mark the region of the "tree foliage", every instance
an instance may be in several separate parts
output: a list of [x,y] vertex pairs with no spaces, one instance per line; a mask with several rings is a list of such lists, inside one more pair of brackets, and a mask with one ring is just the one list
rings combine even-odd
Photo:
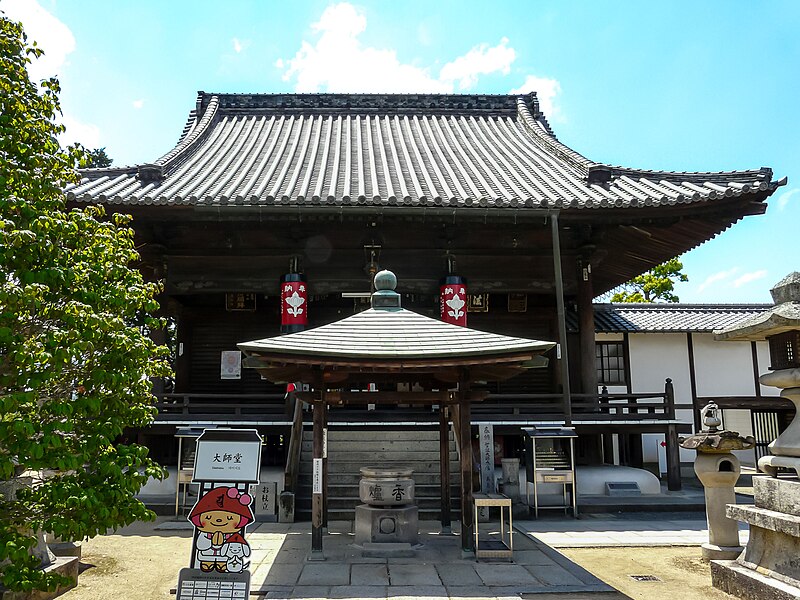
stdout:
[[612,296],[611,302],[634,303],[648,303],[661,301],[675,303],[679,302],[679,297],[673,293],[675,282],[688,282],[688,278],[682,271],[683,265],[677,258],[673,258],[634,278],[622,286],[621,290]]
[[107,154],[104,147],[91,150],[87,149],[83,149],[83,156],[79,159],[78,166],[80,168],[99,168],[110,167],[113,161]]
[[150,315],[157,309],[158,284],[147,283],[131,265],[138,260],[128,217],[116,214],[107,219],[101,206],[69,210],[62,189],[79,178],[73,167],[84,157],[78,148],[61,149],[56,137],[63,129],[54,122],[60,112],[58,83],[54,78],[37,84],[29,80],[27,65],[42,52],[27,42],[21,26],[0,14],[0,585],[0,589],[21,590],[52,588],[64,579],[41,572],[39,559],[30,554],[42,531],[74,541],[153,515],[134,496],[149,477],[164,477],[164,470],[147,457],[147,448],[115,443],[126,427],[145,427],[154,417],[150,378],[168,375],[165,352],[146,335],[146,331],[163,325]]

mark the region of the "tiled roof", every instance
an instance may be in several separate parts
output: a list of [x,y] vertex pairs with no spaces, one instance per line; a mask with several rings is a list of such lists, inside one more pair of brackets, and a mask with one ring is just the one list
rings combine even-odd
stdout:
[[535,94],[515,96],[288,94],[266,95],[201,94],[177,145],[153,163],[129,167],[84,170],[82,181],[65,189],[72,200],[118,204],[290,206],[317,205],[354,205],[501,208],[565,208],[569,209],[656,206],[693,203],[773,190],[783,182],[774,182],[770,168],[737,172],[695,173],[636,170],[595,163],[558,142],[540,109]]
[[[696,304],[595,304],[595,331],[603,333],[626,332],[710,332],[717,329],[721,329],[768,311],[773,306],[769,304],[732,305]],[[577,331],[577,318],[571,312],[569,316],[571,328]]]
[[336,322],[301,332],[238,344],[239,349],[248,354],[280,354],[301,355],[308,358],[333,358],[356,357],[360,359],[402,359],[421,360],[430,359],[503,356],[528,353],[540,354],[553,347],[555,343],[495,334],[449,324],[405,309],[385,310],[371,308]]

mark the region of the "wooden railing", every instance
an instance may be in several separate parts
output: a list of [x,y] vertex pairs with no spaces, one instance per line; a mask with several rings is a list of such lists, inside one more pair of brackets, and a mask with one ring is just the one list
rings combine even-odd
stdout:
[[289,422],[283,394],[230,394],[171,393],[157,395],[157,401],[155,405],[158,410],[157,420],[173,420],[177,418],[196,420],[264,421]]
[[[156,421],[180,418],[193,420],[263,421],[280,423],[302,429],[302,402],[295,402],[292,415],[288,414],[283,394],[239,395],[209,394],[163,394],[156,405],[159,411]],[[691,405],[676,405],[671,380],[667,379],[664,392],[621,394],[571,394],[572,417],[574,421],[588,420],[597,421],[674,420],[676,409],[691,408]],[[563,394],[515,394],[490,394],[486,400],[472,403],[472,420],[521,421],[548,421],[563,422],[565,413]],[[347,405],[340,407],[332,407],[328,414],[329,422],[423,422],[438,423],[438,412],[428,407],[379,407],[373,411]],[[292,444],[302,436],[291,435]]]

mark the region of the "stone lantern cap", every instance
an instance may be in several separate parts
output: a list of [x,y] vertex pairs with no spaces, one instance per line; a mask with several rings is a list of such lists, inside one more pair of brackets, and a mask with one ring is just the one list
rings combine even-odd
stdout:
[[722,431],[710,432],[702,431],[686,438],[679,438],[680,446],[686,449],[693,449],[705,453],[725,453],[736,450],[745,450],[753,448],[755,444],[755,439],[751,436],[742,437],[738,432],[723,430]]
[[751,436],[741,437],[738,432],[717,429],[721,422],[718,413],[718,406],[714,403],[710,403],[701,410],[703,422],[706,428],[687,438],[679,438],[680,446],[686,449],[693,449],[703,453],[726,453],[736,450],[744,450],[753,448],[756,440]]
[[769,337],[790,331],[800,330],[800,272],[792,272],[775,285],[770,292],[776,305],[771,309],[753,316],[727,328],[714,331],[715,339],[719,341],[761,341]]

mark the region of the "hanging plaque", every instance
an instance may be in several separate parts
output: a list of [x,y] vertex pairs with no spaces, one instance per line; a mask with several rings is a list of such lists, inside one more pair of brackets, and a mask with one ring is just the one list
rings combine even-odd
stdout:
[[229,292],[225,294],[226,310],[229,311],[256,311],[256,293],[233,292]]
[[472,313],[489,312],[489,295],[487,292],[482,294],[470,294],[467,299],[467,311]]
[[508,312],[527,312],[527,293],[508,293]]

